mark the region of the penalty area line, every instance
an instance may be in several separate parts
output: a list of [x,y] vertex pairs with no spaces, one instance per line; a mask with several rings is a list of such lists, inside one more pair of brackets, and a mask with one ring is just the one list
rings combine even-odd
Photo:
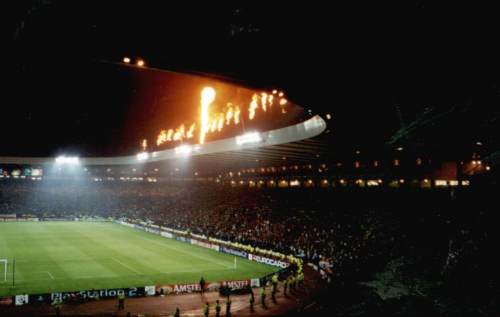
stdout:
[[[186,251],[188,250],[183,250],[175,248],[169,245],[156,240],[150,239],[142,236],[138,236],[141,238],[145,240],[149,241],[158,245],[175,251],[181,253],[209,262],[219,265],[227,269],[232,269],[234,265],[229,265],[223,262],[220,262],[209,257],[206,257],[198,255],[192,252]],[[215,253],[217,251],[211,250]],[[206,249],[204,250],[208,250],[210,249]]]
[[124,267],[133,272],[137,274],[138,275],[144,275],[144,274],[136,270],[128,265],[113,257],[111,259],[113,260]]

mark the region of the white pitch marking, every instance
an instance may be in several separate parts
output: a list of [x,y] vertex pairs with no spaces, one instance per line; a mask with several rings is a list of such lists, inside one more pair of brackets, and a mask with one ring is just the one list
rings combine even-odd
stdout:
[[160,242],[156,240],[150,239],[145,237],[139,236],[141,238],[148,241],[152,242],[156,244],[178,252],[186,254],[190,256],[195,257],[204,261],[207,261],[224,267],[227,269],[233,269],[233,265],[228,265],[225,263],[213,260],[213,259],[208,258],[189,252],[185,250],[181,250],[170,246]]
[[185,273],[193,273],[198,272],[215,271],[222,271],[233,270],[233,268],[227,268],[223,269],[203,269],[189,270],[173,271],[159,272],[162,274],[168,274]]
[[139,275],[143,275],[144,274],[138,271],[126,264],[122,262],[115,258],[110,258],[115,261],[129,270],[134,272],[135,273]]
[[48,271],[46,271],[52,280],[55,280],[54,276]]

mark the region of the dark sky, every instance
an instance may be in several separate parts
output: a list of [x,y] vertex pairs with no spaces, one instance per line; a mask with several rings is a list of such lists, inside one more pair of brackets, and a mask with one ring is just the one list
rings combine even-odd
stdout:
[[409,123],[428,106],[439,112],[454,106],[473,107],[479,113],[496,113],[499,106],[498,19],[487,14],[495,9],[452,5],[438,6],[428,1],[401,1],[390,4],[377,3],[366,7],[344,7],[320,2],[303,4],[287,2],[263,4],[253,2],[226,4],[188,2],[178,5],[161,1],[13,1],[2,6],[2,101],[0,155],[46,155],[69,151],[89,155],[125,153],[137,147],[137,140],[126,141],[129,134],[140,135],[142,127],[149,125],[146,118],[132,127],[129,121],[138,87],[144,87],[144,75],[103,61],[118,61],[124,56],[141,56],[153,67],[202,72],[238,79],[249,85],[266,88],[282,87],[292,100],[319,113],[331,112],[335,118],[335,136],[339,144],[360,146],[383,143],[401,126],[395,107],[400,106],[403,120]]

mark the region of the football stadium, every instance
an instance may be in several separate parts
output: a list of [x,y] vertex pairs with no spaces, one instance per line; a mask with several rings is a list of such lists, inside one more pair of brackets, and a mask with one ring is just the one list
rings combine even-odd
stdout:
[[[55,1],[26,1],[12,7],[7,31],[13,34],[6,47],[3,95],[0,132],[0,316],[496,316],[500,310],[496,226],[500,137],[499,82],[491,61],[486,70],[478,70],[467,54],[457,56],[461,63],[443,59],[427,54],[441,42],[433,10],[420,4],[407,10],[397,7],[355,10],[347,32],[338,32],[348,24],[332,22],[331,12],[312,5],[271,5],[209,4],[173,6],[150,2],[112,3],[66,3]],[[398,27],[384,28],[375,12],[385,13]]]

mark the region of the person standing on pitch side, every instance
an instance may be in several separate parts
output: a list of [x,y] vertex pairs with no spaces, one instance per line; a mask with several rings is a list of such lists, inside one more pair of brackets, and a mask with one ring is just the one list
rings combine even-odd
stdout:
[[125,301],[125,296],[123,292],[119,292],[118,297],[118,308],[119,310],[123,310],[124,309]]
[[217,301],[216,299],[215,313],[216,313],[215,315],[216,317],[220,317],[221,306],[218,299]]
[[264,308],[267,308],[265,301],[266,297],[266,286],[263,286],[261,289],[261,303]]
[[226,305],[226,315],[227,317],[231,316],[231,306],[232,302],[230,298],[230,295],[227,296]]
[[200,287],[201,291],[202,296],[203,295],[205,290],[205,287],[206,283],[203,277],[202,276],[199,282]]
[[209,316],[209,304],[207,301],[206,303],[203,310],[204,316],[207,317]]

